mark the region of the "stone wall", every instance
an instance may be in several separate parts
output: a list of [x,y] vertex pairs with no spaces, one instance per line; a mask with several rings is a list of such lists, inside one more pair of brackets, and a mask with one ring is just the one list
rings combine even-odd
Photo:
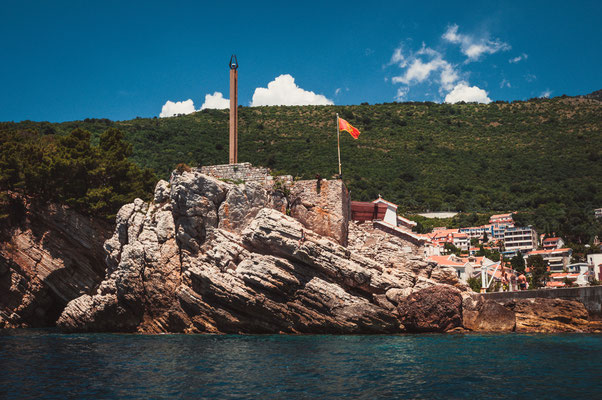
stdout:
[[290,204],[291,216],[297,219],[306,227],[321,235],[331,237],[343,246],[347,246],[348,238],[348,226],[351,210],[349,193],[342,180],[303,180],[292,183],[290,190]]
[[[247,163],[229,164],[205,166],[200,167],[200,173],[219,179],[226,180],[230,180],[236,183],[240,181],[248,182],[271,183],[273,179],[268,168],[260,167],[253,167],[250,163],[246,162]],[[284,176],[285,179],[292,180],[292,178],[288,176]]]
[[517,299],[538,298],[567,299],[565,300],[577,300],[584,304],[592,319],[602,320],[602,286],[594,286],[592,287],[564,288],[552,289],[531,290],[511,292],[498,292],[482,294],[478,294],[475,296],[482,296],[487,299],[493,300],[497,302],[504,302]]

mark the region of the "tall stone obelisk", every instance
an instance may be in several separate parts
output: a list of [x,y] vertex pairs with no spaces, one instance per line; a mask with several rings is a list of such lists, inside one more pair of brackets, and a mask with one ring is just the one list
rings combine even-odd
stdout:
[[237,80],[238,76],[237,72],[238,66],[236,55],[232,55],[229,66],[230,66],[230,108],[229,131],[229,164],[236,164],[238,161],[238,120],[237,97]]

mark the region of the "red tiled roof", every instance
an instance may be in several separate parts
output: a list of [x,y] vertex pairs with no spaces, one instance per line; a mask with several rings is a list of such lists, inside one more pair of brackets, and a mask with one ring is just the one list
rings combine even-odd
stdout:
[[550,254],[558,252],[559,253],[566,252],[572,250],[569,248],[562,248],[560,249],[553,249],[535,250],[528,253],[527,254],[527,255],[540,254]]
[[463,266],[466,264],[465,263],[453,261],[449,259],[451,257],[449,256],[431,256],[427,259],[430,261],[433,261],[440,265],[449,266]]

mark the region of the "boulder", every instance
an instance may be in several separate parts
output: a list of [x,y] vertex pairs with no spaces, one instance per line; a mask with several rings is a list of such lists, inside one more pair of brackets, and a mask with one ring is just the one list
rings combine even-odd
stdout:
[[486,300],[479,296],[474,297],[469,295],[464,297],[462,310],[463,324],[464,328],[472,331],[485,332],[508,332],[514,330],[516,323],[515,315],[513,311],[491,300]]
[[439,285],[422,289],[408,296],[398,307],[401,322],[408,332],[444,332],[462,326],[462,299],[461,292],[457,289],[449,286]]

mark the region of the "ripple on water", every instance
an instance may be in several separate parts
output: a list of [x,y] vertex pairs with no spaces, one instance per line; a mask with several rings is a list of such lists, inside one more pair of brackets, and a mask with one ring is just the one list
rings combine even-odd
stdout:
[[430,335],[352,336],[306,335],[299,336],[259,335],[158,335],[82,334],[66,335],[50,331],[4,331],[0,335],[0,398],[221,398],[458,398],[513,398],[517,397],[574,398],[595,398],[602,373],[602,335]]

